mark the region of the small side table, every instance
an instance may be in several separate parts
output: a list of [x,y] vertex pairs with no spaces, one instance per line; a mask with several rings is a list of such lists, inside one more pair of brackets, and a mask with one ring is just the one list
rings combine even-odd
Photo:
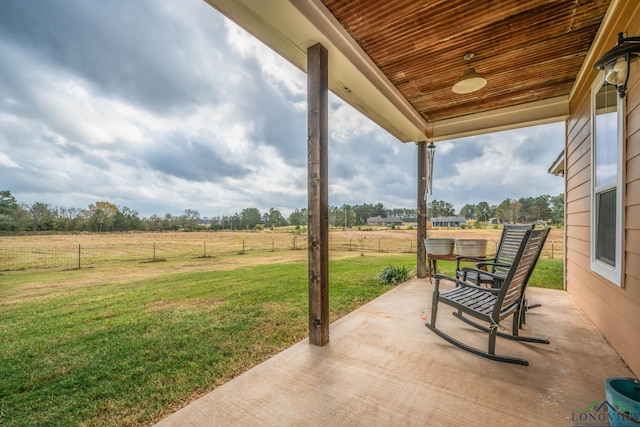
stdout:
[[452,261],[456,261],[457,254],[440,255],[436,255],[427,253],[427,266],[430,283],[432,283],[432,278],[434,274],[435,276],[436,271],[437,261],[439,260]]

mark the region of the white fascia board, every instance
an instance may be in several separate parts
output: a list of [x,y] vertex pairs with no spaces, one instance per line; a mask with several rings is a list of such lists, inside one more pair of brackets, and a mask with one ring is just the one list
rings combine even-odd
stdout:
[[434,122],[432,132],[434,142],[441,141],[525,127],[556,122],[565,121],[569,115],[569,97],[563,96],[544,100],[538,101],[459,117],[451,119]]

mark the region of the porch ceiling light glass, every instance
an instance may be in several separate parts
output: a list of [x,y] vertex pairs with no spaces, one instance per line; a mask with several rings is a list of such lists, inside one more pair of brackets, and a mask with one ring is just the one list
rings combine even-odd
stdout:
[[627,83],[629,78],[630,66],[631,60],[636,59],[640,54],[640,37],[634,37],[624,38],[624,33],[618,33],[618,44],[606,53],[595,63],[594,68],[605,71],[605,78],[607,82],[615,86],[620,98],[624,98],[626,93]]
[[470,61],[476,55],[471,52],[464,55],[464,59],[467,61],[468,67],[463,73],[463,74],[452,87],[452,92],[459,94],[465,94],[474,92],[483,88],[488,83],[484,76],[476,72],[470,65]]

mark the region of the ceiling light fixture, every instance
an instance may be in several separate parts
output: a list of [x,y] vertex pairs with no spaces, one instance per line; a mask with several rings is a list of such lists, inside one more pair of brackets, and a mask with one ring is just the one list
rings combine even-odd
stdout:
[[618,33],[618,44],[607,52],[595,63],[594,68],[605,71],[605,78],[607,82],[615,86],[620,98],[624,98],[625,96],[630,70],[630,64],[631,60],[637,58],[640,54],[640,37],[634,37],[624,38],[624,33]]
[[464,58],[467,62],[468,68],[464,71],[462,76],[455,83],[452,88],[452,92],[459,94],[467,94],[481,89],[488,83],[484,76],[476,72],[470,65],[470,61],[475,55],[474,53],[470,52],[464,55]]

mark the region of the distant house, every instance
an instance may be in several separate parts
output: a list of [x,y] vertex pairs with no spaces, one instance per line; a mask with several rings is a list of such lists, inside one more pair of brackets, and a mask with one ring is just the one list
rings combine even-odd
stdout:
[[435,217],[430,219],[431,223],[432,223],[433,227],[459,227],[466,223],[466,218],[461,216],[447,216],[443,217]]
[[367,225],[382,226],[402,225],[402,220],[396,217],[388,217],[384,218],[380,216],[375,216],[377,217],[371,217],[367,219]]

